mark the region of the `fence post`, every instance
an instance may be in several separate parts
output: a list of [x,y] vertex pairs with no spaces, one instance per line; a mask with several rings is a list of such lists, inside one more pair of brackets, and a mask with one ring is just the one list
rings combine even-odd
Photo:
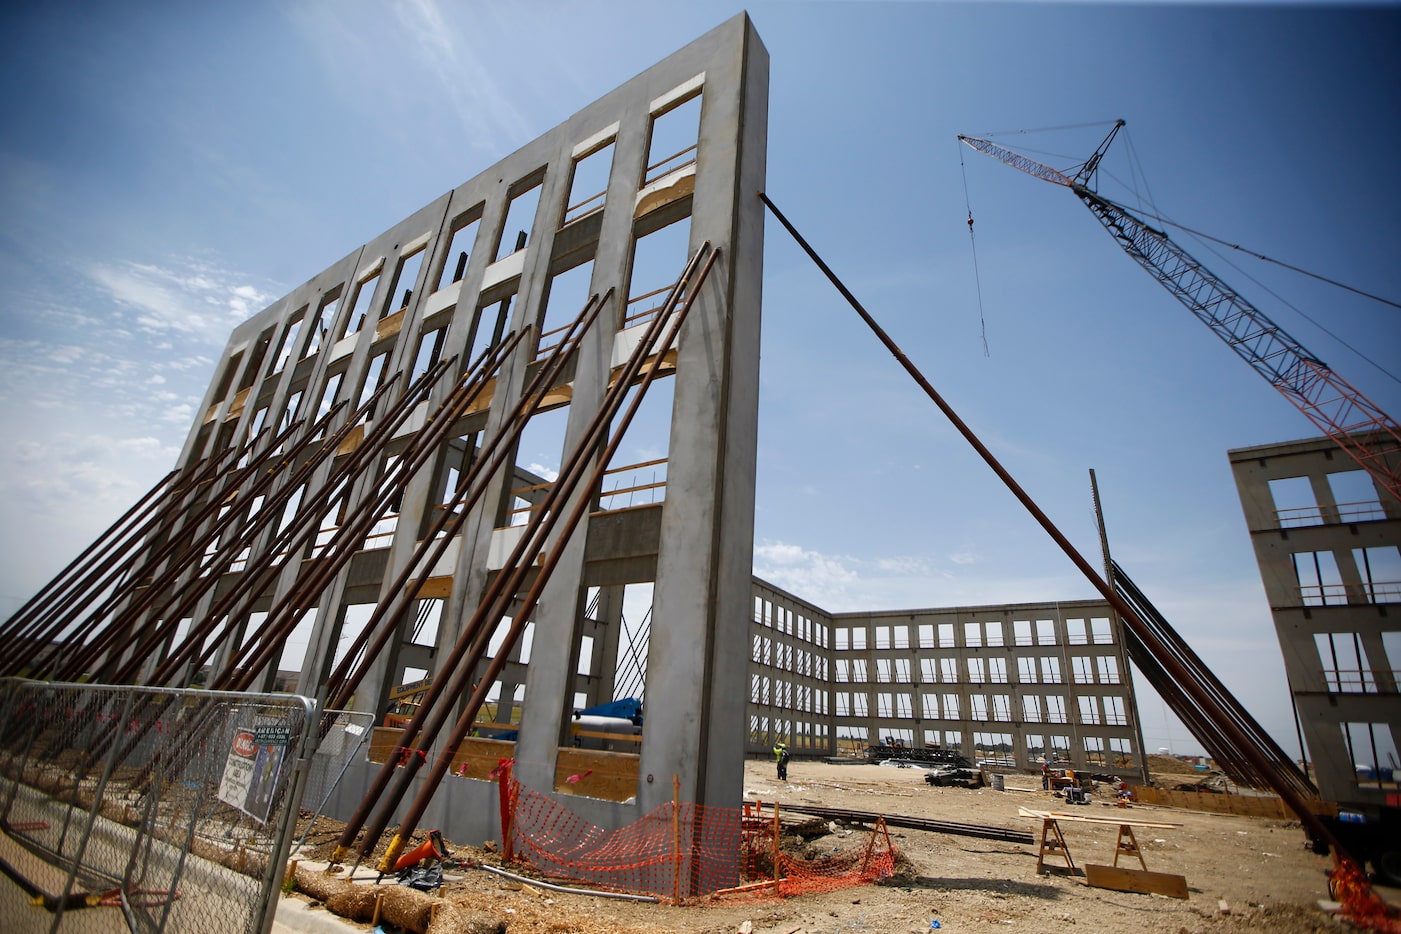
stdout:
[[780,864],[780,843],[781,831],[779,802],[775,798],[774,805],[773,834],[772,853],[775,893],[779,894],[781,873]]
[[674,901],[679,901],[681,860],[679,794],[679,775],[673,775],[673,813],[672,817],[673,831],[673,897]]
[[270,933],[280,897],[282,875],[276,869],[286,864],[291,848],[291,841],[299,815],[301,794],[304,788],[312,756],[319,741],[319,729],[315,717],[318,706],[314,699],[291,694],[287,710],[295,709],[291,702],[300,701],[302,710],[302,728],[297,747],[293,777],[286,787],[282,810],[282,821],[275,838],[276,842],[268,855],[269,863],[265,870],[263,897],[264,912],[260,927],[262,934]]
[[501,759],[497,770],[499,794],[500,819],[502,834],[502,849],[503,861],[510,863],[513,859],[512,834],[513,817],[509,789],[512,778],[512,759]]

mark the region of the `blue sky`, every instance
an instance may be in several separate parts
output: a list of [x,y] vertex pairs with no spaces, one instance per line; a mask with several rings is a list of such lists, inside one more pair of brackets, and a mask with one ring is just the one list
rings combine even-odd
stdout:
[[[772,57],[767,190],[937,388],[1081,550],[1098,554],[1087,472],[1096,469],[1115,557],[1286,749],[1296,747],[1279,652],[1228,466],[1227,449],[1313,436],[1311,425],[1128,259],[1072,195],[958,146],[956,134],[985,135],[1061,167],[1088,156],[1115,117],[1129,122],[1104,163],[1103,192],[1186,225],[1394,300],[1401,299],[1397,223],[1401,8],[1390,6],[852,3],[782,3],[747,7]],[[0,75],[12,90],[0,104],[0,430],[0,612],[12,611],[172,466],[230,328],[325,266],[742,8],[724,3],[252,3],[36,4],[0,13],[9,48]],[[1091,598],[1090,587],[955,433],[776,224],[768,225],[755,572],[831,610]],[[1390,413],[1401,412],[1401,312],[1234,255],[1222,258],[1184,235],[1178,241]],[[1149,693],[1140,705],[1148,747],[1195,745]],[[980,306],[966,219],[974,214]]]

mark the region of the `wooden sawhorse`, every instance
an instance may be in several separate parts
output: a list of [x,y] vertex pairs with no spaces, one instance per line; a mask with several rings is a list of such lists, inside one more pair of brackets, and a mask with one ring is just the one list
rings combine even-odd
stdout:
[[[1185,876],[1149,871],[1133,832],[1133,825],[1156,828],[1176,828],[1179,824],[1136,820],[1132,821],[1090,815],[1068,814],[1019,808],[1020,815],[1042,820],[1042,836],[1037,865],[1037,874],[1045,873],[1047,856],[1063,857],[1072,876],[1078,874],[1060,826],[1060,820],[1105,825],[1119,825],[1112,865],[1085,864],[1084,868],[1085,884],[1096,887],[1133,892],[1158,894],[1185,899],[1188,895]],[[1137,858],[1141,868],[1119,867],[1119,859],[1127,857]]]
[[1052,817],[1044,817],[1042,826],[1041,841],[1036,870],[1038,874],[1042,874],[1046,871],[1045,858],[1049,855],[1063,858],[1072,877],[1078,873],[1063,834],[1056,819]]
[[1131,824],[1120,824],[1113,863],[1113,867],[1118,867],[1118,863],[1121,856],[1131,856],[1137,858],[1143,871],[1147,871],[1146,863],[1136,841]]

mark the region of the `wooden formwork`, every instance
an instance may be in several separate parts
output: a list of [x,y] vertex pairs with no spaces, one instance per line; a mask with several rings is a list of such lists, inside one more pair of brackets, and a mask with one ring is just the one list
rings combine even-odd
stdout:
[[[1174,791],[1138,786],[1130,786],[1136,801],[1141,803],[1218,813],[1286,820],[1296,816],[1286,808],[1281,798],[1274,795],[1249,795]],[[1310,803],[1311,809],[1316,814],[1332,815],[1336,813],[1336,804],[1319,800]]]

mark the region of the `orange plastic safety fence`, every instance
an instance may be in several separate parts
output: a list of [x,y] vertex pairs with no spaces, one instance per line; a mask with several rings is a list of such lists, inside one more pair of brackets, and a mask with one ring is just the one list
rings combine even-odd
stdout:
[[1389,911],[1387,905],[1372,889],[1364,873],[1355,863],[1347,859],[1339,859],[1330,874],[1330,891],[1342,905],[1341,914],[1354,924],[1364,929],[1382,934],[1401,934],[1401,919]]
[[626,827],[608,830],[583,819],[558,802],[504,775],[503,826],[510,828],[504,849],[546,876],[614,891],[653,895],[675,903],[704,897],[757,898],[827,891],[873,881],[893,873],[896,854],[882,823],[860,849],[809,860],[782,851],[777,842],[775,821],[741,809],[666,803]]
[[896,854],[883,820],[871,833],[862,848],[817,859],[803,859],[781,852],[779,863],[784,873],[779,885],[779,894],[786,896],[830,891],[873,882],[894,874]]

